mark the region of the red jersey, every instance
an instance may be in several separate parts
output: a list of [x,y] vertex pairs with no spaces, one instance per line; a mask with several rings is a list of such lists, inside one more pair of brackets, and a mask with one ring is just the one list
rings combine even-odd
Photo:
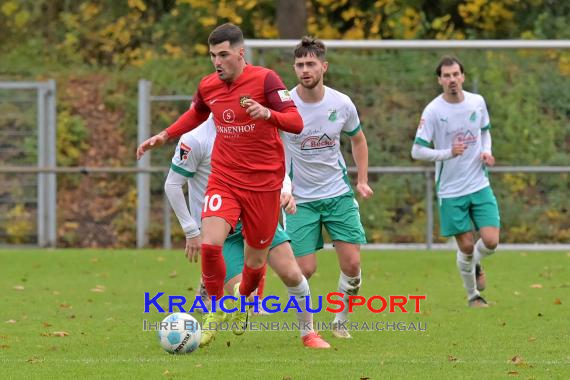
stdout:
[[[270,191],[280,189],[285,175],[284,148],[277,128],[299,134],[303,128],[302,120],[282,80],[271,70],[257,66],[246,65],[242,73],[235,81],[228,83],[221,80],[215,72],[203,78],[193,99],[193,107],[167,130],[170,137],[176,137],[196,127],[196,122],[206,118],[212,111],[217,133],[212,154],[212,175],[224,182],[237,187],[255,191]],[[269,120],[253,119],[247,114],[243,101],[250,98],[270,109],[272,113]]]

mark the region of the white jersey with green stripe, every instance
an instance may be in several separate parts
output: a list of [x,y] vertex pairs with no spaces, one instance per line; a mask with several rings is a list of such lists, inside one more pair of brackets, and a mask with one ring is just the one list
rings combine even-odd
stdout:
[[483,96],[464,91],[464,100],[460,103],[450,103],[444,100],[442,95],[432,100],[424,110],[417,131],[414,143],[434,149],[451,149],[454,142],[463,142],[467,147],[462,155],[443,161],[436,161],[436,185],[438,197],[443,198],[450,198],[470,194],[489,186],[487,171],[480,157],[482,151],[481,132],[490,128],[489,114]]
[[213,146],[216,136],[216,131],[213,119],[211,117],[197,128],[181,136],[176,148],[171,164],[171,169],[177,173],[182,175],[188,178],[190,210],[191,214],[199,224],[204,201],[204,196],[209,176],[211,172],[211,157]]
[[297,203],[302,203],[339,196],[352,190],[349,183],[345,162],[340,151],[340,137],[341,131],[351,136],[359,132],[361,127],[356,107],[348,96],[331,88],[325,86],[324,98],[318,103],[307,103],[301,100],[295,87],[290,93],[304,122],[304,130],[299,134],[283,133],[282,137],[285,144],[287,172],[292,181],[292,193]]

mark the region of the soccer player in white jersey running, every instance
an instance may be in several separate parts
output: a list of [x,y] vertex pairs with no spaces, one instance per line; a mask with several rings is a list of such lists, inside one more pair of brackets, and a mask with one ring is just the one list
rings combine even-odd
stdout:
[[316,251],[323,248],[322,228],[325,227],[334,243],[341,271],[337,290],[344,294],[345,310],[336,315],[333,324],[333,336],[340,338],[351,338],[346,325],[348,319],[347,296],[358,294],[362,281],[360,262],[360,245],[366,243],[365,233],[360,220],[359,207],[350,184],[344,160],[340,151],[340,136],[342,131],[350,137],[353,155],[358,171],[357,191],[365,200],[374,194],[368,183],[368,148],[355,106],[348,96],[324,85],[323,79],[328,67],[325,56],[326,50],[323,42],[305,36],[297,46],[294,53],[295,60],[294,67],[299,83],[290,93],[304,122],[304,129],[300,134],[282,133],[286,149],[286,167],[292,182],[293,195],[297,204],[297,213],[286,216],[285,228],[291,239],[294,253],[305,277],[310,278],[317,268]]
[[[488,111],[483,97],[463,90],[462,86],[465,79],[463,66],[456,57],[444,57],[437,67],[436,71],[443,93],[430,102],[424,110],[418,128],[412,150],[412,158],[419,160],[434,161],[436,168],[436,189],[439,201],[441,235],[446,236],[454,236],[458,246],[456,263],[468,296],[468,305],[472,307],[488,307],[487,301],[478,293],[486,287],[485,275],[480,264],[481,259],[493,253],[499,243],[500,219],[497,202],[488,179],[487,166],[493,166],[495,162],[491,148],[490,121]],[[481,238],[475,243],[472,223],[479,232]]]
[[[179,140],[165,184],[165,192],[186,235],[186,255],[191,262],[198,260],[200,245],[200,219],[195,217],[200,215],[205,202],[204,195],[211,168],[210,163],[213,145],[216,135],[214,120],[210,118],[196,129],[184,134]],[[289,242],[289,238],[283,229],[278,225],[269,253],[268,263],[280,278],[287,288],[288,294],[295,297],[302,311],[296,314],[302,328],[300,332],[303,345],[312,348],[330,348],[329,344],[313,330],[313,315],[305,310],[305,297],[310,296],[309,285],[296,262]],[[223,254],[227,269],[225,284],[226,292],[239,296],[239,284],[244,263],[244,245],[240,222],[235,231],[227,238],[223,247]],[[286,212],[295,212],[295,203],[290,191],[290,182],[285,180],[281,196],[281,204]],[[213,340],[216,330],[203,330],[200,346],[207,345]],[[214,314],[215,319],[208,318],[207,322],[223,322],[228,317],[221,311]],[[183,187],[188,182],[190,198],[190,212],[186,203]],[[241,334],[243,330],[235,332]],[[238,316],[243,314],[233,313]]]

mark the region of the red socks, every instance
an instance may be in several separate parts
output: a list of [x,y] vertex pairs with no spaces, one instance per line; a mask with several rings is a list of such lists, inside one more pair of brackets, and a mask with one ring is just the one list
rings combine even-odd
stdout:
[[215,296],[218,301],[224,296],[224,281],[226,274],[226,268],[222,253],[222,246],[211,245],[207,244],[201,244],[201,257],[202,275],[203,281],[207,291],[210,296]]
[[[257,269],[249,268],[245,263],[242,275],[242,279],[239,290],[240,294],[248,297],[254,290],[260,286],[261,281],[264,276],[266,268],[266,264]],[[260,290],[263,291],[263,289]]]

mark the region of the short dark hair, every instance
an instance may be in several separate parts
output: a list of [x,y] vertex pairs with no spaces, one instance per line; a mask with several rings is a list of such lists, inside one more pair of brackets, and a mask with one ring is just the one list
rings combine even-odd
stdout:
[[316,57],[322,61],[326,60],[325,59],[326,51],[326,47],[322,41],[308,36],[304,36],[301,41],[296,47],[294,51],[294,58],[300,58],[305,57],[311,55]]
[[228,41],[232,47],[237,44],[242,44],[244,41],[242,30],[237,26],[231,23],[226,23],[217,27],[213,30],[209,36],[208,41],[208,45],[216,45]]
[[451,66],[454,64],[458,64],[460,68],[460,70],[462,74],[464,73],[464,69],[462,63],[456,57],[450,56],[444,56],[440,61],[436,69],[436,73],[439,78],[441,75],[441,68],[444,66]]

